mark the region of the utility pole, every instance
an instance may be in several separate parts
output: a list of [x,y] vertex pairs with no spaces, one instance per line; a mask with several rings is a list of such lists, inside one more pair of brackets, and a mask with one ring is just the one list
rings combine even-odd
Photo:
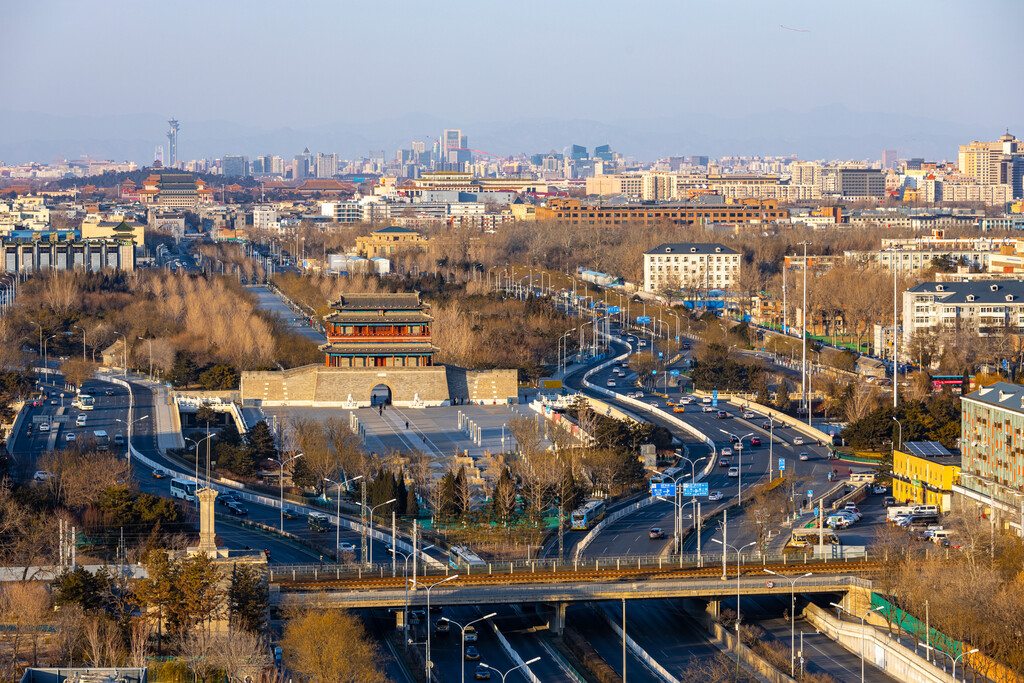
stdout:
[[810,424],[810,409],[809,398],[807,394],[807,345],[806,341],[807,335],[806,327],[807,315],[807,271],[808,267],[807,254],[807,246],[814,243],[806,241],[798,243],[804,246],[803,273],[803,296],[802,313],[801,317],[802,321],[802,366],[801,371],[802,387],[802,403],[804,407],[808,412],[808,420]]
[[360,511],[362,524],[361,545],[361,559],[365,565],[368,555],[367,532],[367,527],[366,512],[367,508],[366,501],[366,481],[364,478],[361,483],[361,498],[362,502]]

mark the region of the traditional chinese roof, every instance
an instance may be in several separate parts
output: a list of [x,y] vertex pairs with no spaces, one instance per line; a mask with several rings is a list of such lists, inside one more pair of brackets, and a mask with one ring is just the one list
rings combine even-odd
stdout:
[[379,343],[375,342],[360,343],[356,342],[332,342],[319,346],[320,350],[329,353],[335,353],[361,355],[419,355],[432,354],[440,349],[428,342]]
[[420,301],[418,292],[410,293],[395,293],[345,294],[340,297],[338,301],[331,303],[331,308],[338,312],[349,311],[377,311],[404,310],[408,311],[421,310],[425,307]]

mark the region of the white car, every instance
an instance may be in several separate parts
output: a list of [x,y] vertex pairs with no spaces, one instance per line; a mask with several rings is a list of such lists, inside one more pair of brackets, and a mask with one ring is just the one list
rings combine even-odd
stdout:
[[723,494],[719,491],[713,491],[709,493],[708,500],[711,501],[719,501],[723,499]]
[[70,432],[66,434],[65,438],[66,442],[73,442],[76,440],[76,436],[74,432]]
[[733,450],[729,447],[723,447],[720,452],[721,457],[728,457],[732,455],[733,455]]
[[804,444],[804,440],[802,436],[795,436],[793,440],[793,444],[796,445],[802,445]]
[[340,542],[338,545],[338,551],[341,553],[350,554],[354,554],[356,549],[354,545],[349,542]]
[[50,430],[50,424],[47,422],[44,422],[40,423],[39,428],[38,428],[40,432],[49,432]]
[[739,471],[738,467],[730,467],[728,471],[727,476],[733,478],[739,478]]
[[48,481],[53,478],[53,475],[47,471],[43,470],[39,470],[41,471],[36,471],[32,479],[37,482],[44,483]]
[[636,399],[637,398],[640,399],[644,397],[644,395],[643,391],[636,391],[634,395]]
[[616,383],[615,379],[609,378],[606,383],[607,388],[608,387],[616,387]]
[[799,455],[799,460],[802,461],[808,461],[809,459],[809,454],[806,452],[801,452]]
[[742,418],[745,419],[755,419],[756,416],[754,412],[748,411],[744,411],[742,414]]
[[650,407],[656,409],[660,408],[659,404],[653,401],[652,401],[650,402],[649,403]]
[[717,412],[717,409],[709,405],[704,405],[702,408],[702,412],[705,413],[713,413]]
[[686,396],[681,398],[680,402],[685,405],[689,405],[693,403],[694,401],[693,397],[689,396]]
[[82,427],[86,426],[87,419],[84,414],[80,414],[76,420],[76,427]]

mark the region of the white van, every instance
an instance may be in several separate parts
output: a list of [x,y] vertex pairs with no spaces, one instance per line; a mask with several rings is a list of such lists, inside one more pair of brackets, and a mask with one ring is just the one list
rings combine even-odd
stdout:
[[909,513],[916,516],[919,515],[939,515],[939,508],[935,505],[914,505]]
[[939,529],[934,531],[931,535],[930,540],[937,545],[941,545],[952,537],[954,532],[950,530]]
[[907,515],[911,514],[914,508],[913,506],[893,506],[886,509],[887,520],[891,522],[895,520],[896,517],[903,515]]

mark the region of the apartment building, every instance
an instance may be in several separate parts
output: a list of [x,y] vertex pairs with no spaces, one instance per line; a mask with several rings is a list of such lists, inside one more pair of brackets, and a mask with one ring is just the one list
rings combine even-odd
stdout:
[[954,493],[963,496],[967,504],[974,503],[982,507],[982,511],[992,515],[993,522],[1001,529],[1011,529],[1020,532],[1020,507],[1024,492],[1024,386],[1005,382],[998,382],[961,397],[961,472],[959,484],[953,486]]
[[788,210],[779,207],[776,200],[743,200],[730,203],[691,202],[687,203],[646,205],[636,204],[608,205],[584,203],[574,199],[551,199],[545,207],[538,207],[536,212],[537,220],[553,220],[566,223],[589,225],[616,225],[628,223],[688,225],[717,223],[730,224],[756,224],[769,223],[790,218]]
[[659,292],[668,289],[734,290],[739,281],[741,261],[740,253],[718,243],[666,243],[644,253],[644,292]]
[[960,457],[954,455],[938,442],[904,442],[901,447],[894,450],[892,475],[893,485],[893,495],[900,503],[927,505],[935,505],[941,513],[949,513],[952,507],[953,484],[959,480],[960,470]]
[[1002,280],[997,281],[945,282],[928,282],[919,284],[904,291],[902,301],[903,343],[906,347],[917,333],[957,327],[982,336],[1006,331],[1019,332],[1024,328],[1024,280]]

